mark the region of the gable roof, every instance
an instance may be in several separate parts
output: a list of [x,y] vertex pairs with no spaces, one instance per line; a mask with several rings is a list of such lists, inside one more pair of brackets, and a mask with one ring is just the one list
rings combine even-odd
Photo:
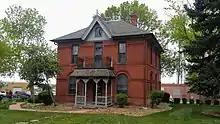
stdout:
[[98,22],[102,28],[106,33],[109,38],[111,37],[118,36],[138,35],[141,34],[149,34],[149,33],[141,29],[136,27],[131,24],[121,20],[107,21],[105,21],[100,17],[96,15],[93,20],[89,27],[85,28],[82,29],[72,33],[62,36],[52,40],[50,41],[59,42],[65,40],[72,40],[79,39],[84,40],[89,33],[96,22]]
[[130,36],[145,35],[150,36],[150,39],[153,39],[153,44],[154,42],[156,46],[159,47],[160,51],[163,51],[162,47],[160,45],[155,37],[153,33],[149,33],[144,30],[141,29],[131,24],[124,21],[120,20],[104,21],[100,16],[96,15],[93,20],[89,26],[90,27],[84,28],[82,29],[72,33],[62,36],[52,40],[51,41],[59,43],[66,42],[67,40],[76,41],[83,41],[85,40],[87,36],[90,32],[95,24],[98,23],[105,32],[109,38],[120,37],[125,36]]
[[100,18],[102,17],[96,16],[95,16],[92,22],[87,29],[83,34],[81,38],[83,39],[81,40],[85,40],[88,35],[96,23],[98,23],[101,27],[108,37],[110,40],[111,36],[111,33],[110,32],[104,23],[104,21]]

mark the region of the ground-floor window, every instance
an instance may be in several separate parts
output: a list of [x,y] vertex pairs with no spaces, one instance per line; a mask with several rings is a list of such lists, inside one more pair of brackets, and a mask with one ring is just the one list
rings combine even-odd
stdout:
[[76,85],[76,78],[74,77],[69,77],[69,94],[71,95],[75,95]]
[[124,94],[128,94],[128,77],[126,75],[122,74],[120,74],[117,78],[116,82],[117,86],[116,85],[117,89],[117,94],[123,93]]
[[153,72],[151,70],[150,75],[150,91],[154,90],[153,89],[153,85],[152,87],[153,83]]

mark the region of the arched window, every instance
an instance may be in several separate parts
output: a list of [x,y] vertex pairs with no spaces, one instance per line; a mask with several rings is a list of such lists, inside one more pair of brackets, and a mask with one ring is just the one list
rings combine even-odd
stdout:
[[157,78],[157,74],[155,74],[155,78],[153,79],[155,79],[154,83],[155,81],[155,88],[157,91],[158,87],[157,89],[158,83]]
[[96,27],[95,30],[95,37],[101,37],[102,33],[102,31],[101,27]]
[[123,93],[124,94],[128,94],[128,77],[126,75],[122,74],[120,74],[117,78],[116,82],[117,86],[116,85],[117,89],[117,94]]
[[153,78],[153,72],[151,70],[150,77],[150,91],[152,91]]

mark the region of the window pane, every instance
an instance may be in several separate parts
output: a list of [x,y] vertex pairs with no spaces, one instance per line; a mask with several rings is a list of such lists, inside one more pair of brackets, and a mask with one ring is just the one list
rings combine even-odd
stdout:
[[180,89],[176,88],[173,88],[172,92],[173,90],[173,95],[180,95],[181,93]]
[[128,79],[126,75],[119,75],[117,78],[117,93],[123,93],[127,94],[128,92]]
[[99,47],[95,49],[95,55],[102,55],[102,49],[103,48]]
[[119,53],[126,53],[126,43],[119,43]]
[[97,27],[95,30],[95,37],[101,37],[102,33],[102,31],[101,27]]
[[73,55],[78,55],[78,45],[73,45]]
[[126,54],[124,53],[120,53],[119,56],[119,63],[124,64],[126,63]]
[[70,77],[69,80],[69,94],[75,94],[76,83],[76,79],[74,77]]
[[78,59],[78,55],[73,55],[72,58],[72,63],[75,64],[77,63]]

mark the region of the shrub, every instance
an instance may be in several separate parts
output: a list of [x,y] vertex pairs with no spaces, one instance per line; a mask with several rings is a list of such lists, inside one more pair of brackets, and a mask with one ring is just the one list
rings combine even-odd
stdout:
[[155,91],[151,92],[150,98],[151,100],[151,107],[154,107],[154,105],[159,105],[163,98],[164,94],[164,92],[158,91]]
[[[35,95],[35,103],[42,103],[42,102],[37,95],[36,97]],[[28,98],[27,101],[29,103],[33,103],[34,102],[33,98]]]
[[182,98],[182,102],[183,104],[187,104],[187,99],[186,98]]
[[179,104],[180,102],[180,98],[174,98],[174,104]]
[[165,91],[163,97],[162,102],[167,103],[169,103],[170,99],[170,94],[166,92]]
[[219,105],[219,101],[217,100],[215,100],[214,103],[214,105]]
[[0,103],[0,109],[8,109],[9,107],[9,105],[5,103]]
[[127,106],[127,102],[128,96],[126,94],[117,94],[116,97],[116,101],[120,108],[121,107],[122,109],[126,104]]
[[45,90],[46,91],[41,91],[43,92],[39,93],[38,98],[39,96],[39,100],[40,100],[46,105],[50,105],[54,102],[53,101],[50,95],[49,91]]
[[17,99],[13,99],[13,101],[18,102],[23,102],[27,99],[19,98],[15,98]]
[[207,105],[211,105],[211,100],[205,100],[205,104]]
[[196,104],[200,104],[200,100],[198,99],[196,99]]
[[194,104],[194,99],[190,99],[190,104]]
[[11,104],[11,102],[1,102],[0,105],[0,109],[9,109],[9,107]]

